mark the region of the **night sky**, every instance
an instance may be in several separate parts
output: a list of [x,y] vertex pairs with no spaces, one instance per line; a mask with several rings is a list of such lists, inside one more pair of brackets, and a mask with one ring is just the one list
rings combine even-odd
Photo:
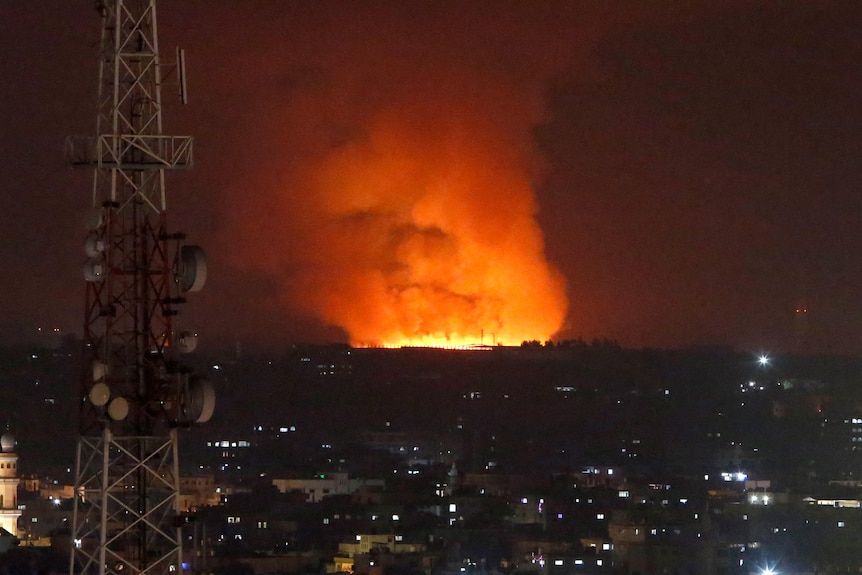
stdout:
[[[403,199],[390,174],[410,173],[408,184],[430,190],[460,177],[448,201],[432,208],[458,217],[481,242],[538,256],[540,261],[523,265],[527,299],[554,298],[555,312],[540,312],[560,327],[554,338],[611,338],[626,346],[732,345],[740,349],[859,353],[862,349],[862,4],[856,2],[761,1],[757,2],[360,2],[185,0],[159,3],[159,31],[164,60],[172,59],[176,44],[186,49],[190,103],[180,107],[169,85],[165,89],[165,133],[195,136],[195,169],[168,177],[169,222],[207,250],[211,275],[205,290],[192,296],[183,319],[200,331],[203,347],[241,341],[244,347],[272,348],[296,341],[348,341],[344,317],[366,307],[355,245],[393,233],[416,253],[448,257],[450,231],[437,222],[425,227],[402,220],[436,192],[384,211],[380,198],[356,200],[374,185],[394,185],[387,203]],[[99,18],[88,0],[0,3],[0,154],[1,336],[4,343],[33,337],[37,326],[78,333],[83,320],[83,212],[90,198],[90,173],[64,167],[64,137],[94,132]],[[386,238],[358,254],[395,276]],[[358,182],[363,188],[348,198],[328,193]]]

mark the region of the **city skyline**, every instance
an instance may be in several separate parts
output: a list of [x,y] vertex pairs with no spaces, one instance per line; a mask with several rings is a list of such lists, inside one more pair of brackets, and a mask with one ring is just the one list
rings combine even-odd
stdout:
[[[295,341],[347,341],[353,315],[367,323],[382,314],[359,295],[365,275],[350,276],[356,233],[330,243],[345,228],[320,206],[330,188],[377,185],[386,173],[362,169],[393,162],[414,172],[433,165],[438,172],[410,183],[438,184],[453,166],[478,184],[443,209],[476,204],[463,218],[493,246],[524,237],[538,263],[506,286],[547,273],[550,293],[564,285],[568,306],[533,313],[561,326],[555,333],[536,333],[539,338],[609,337],[627,346],[733,345],[741,348],[854,353],[862,352],[859,247],[862,123],[859,27],[861,9],[848,3],[691,3],[675,8],[639,3],[549,3],[541,5],[356,3],[344,4],[253,2],[241,7],[196,1],[160,7],[163,60],[171,59],[175,44],[187,50],[190,104],[166,106],[166,130],[196,137],[196,169],[167,179],[169,222],[207,249],[211,273],[208,287],[189,308],[187,320],[206,340],[272,347]],[[93,133],[98,15],[87,6],[55,1],[33,6],[4,6],[1,71],[11,82],[2,97],[2,219],[5,308],[0,329],[10,341],[41,327],[76,333],[82,324],[84,211],[90,196],[89,174],[63,167],[62,147],[65,136]],[[502,330],[493,314],[466,327],[487,343]],[[420,256],[438,251],[440,222],[431,221],[432,235],[421,234]],[[336,298],[342,311],[335,314],[320,293]],[[519,233],[493,222],[524,221]],[[349,204],[354,222],[370,210]],[[386,233],[403,232],[405,222],[396,218]],[[165,100],[176,93],[167,78]],[[511,180],[520,192],[503,193]],[[415,218],[418,202],[404,209]],[[430,271],[431,286],[442,272]]]

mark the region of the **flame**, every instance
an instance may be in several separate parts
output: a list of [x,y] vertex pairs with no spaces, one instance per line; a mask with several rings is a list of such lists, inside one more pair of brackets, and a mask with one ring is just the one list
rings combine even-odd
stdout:
[[304,250],[294,284],[286,297],[329,324],[341,326],[355,346],[459,346],[482,343],[515,345],[525,340],[549,338],[562,324],[566,310],[564,282],[543,256],[543,237],[535,219],[536,203],[519,146],[491,124],[477,125],[470,121],[448,122],[434,114],[402,109],[380,114],[363,136],[337,148],[311,167],[305,179],[309,190],[302,205]]

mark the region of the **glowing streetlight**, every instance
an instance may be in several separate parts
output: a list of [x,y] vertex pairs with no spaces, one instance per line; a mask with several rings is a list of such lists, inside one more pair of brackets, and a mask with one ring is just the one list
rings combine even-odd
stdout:
[[[758,363],[762,366],[766,367],[769,363],[769,357],[765,354],[761,354],[759,358],[758,359]],[[771,573],[768,575],[772,575]]]

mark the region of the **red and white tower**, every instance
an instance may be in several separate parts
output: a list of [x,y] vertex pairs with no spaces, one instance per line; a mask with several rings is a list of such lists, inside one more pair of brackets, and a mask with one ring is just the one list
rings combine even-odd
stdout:
[[160,61],[155,0],[101,0],[96,2],[101,21],[97,125],[95,137],[72,137],[67,141],[66,156],[71,165],[93,169],[92,203],[85,246],[87,257],[84,273],[87,282],[84,327],[84,361],[80,389],[80,436],[78,445],[71,573],[128,575],[180,573],[182,554],[180,531],[177,428],[208,420],[215,406],[211,385],[193,376],[181,361],[181,354],[194,349],[197,336],[179,329],[179,313],[187,293],[202,289],[207,270],[200,247],[185,244],[185,235],[168,231],[165,172],[192,167],[192,137],[162,134],[162,87],[176,84],[185,100],[183,54],[177,50],[177,62],[165,67]]

